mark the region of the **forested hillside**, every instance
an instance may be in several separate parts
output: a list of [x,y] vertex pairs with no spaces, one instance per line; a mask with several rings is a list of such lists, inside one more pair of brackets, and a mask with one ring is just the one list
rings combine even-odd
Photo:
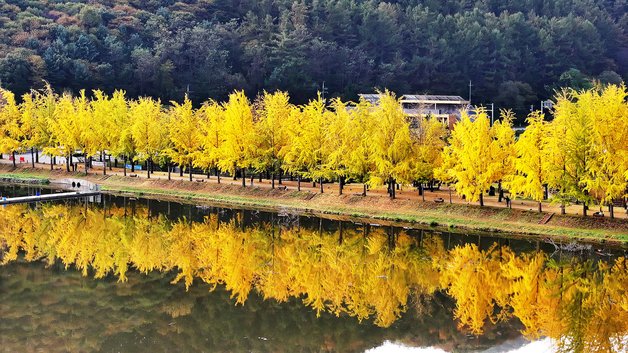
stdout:
[[468,95],[468,81],[473,80],[474,102],[495,102],[500,106],[522,110],[550,95],[557,85],[587,85],[587,77],[614,83],[628,77],[627,0],[401,0],[397,1],[317,0],[185,0],[108,0],[102,1],[0,0],[0,80],[3,87],[21,94],[47,80],[58,90],[85,88],[124,89],[131,96],[143,95],[180,100],[187,90],[195,103],[208,98],[224,99],[233,89],[242,88],[252,97],[262,90],[287,89],[297,104],[314,97],[324,81],[330,95],[354,100],[357,93],[385,87],[400,93],[412,92]]

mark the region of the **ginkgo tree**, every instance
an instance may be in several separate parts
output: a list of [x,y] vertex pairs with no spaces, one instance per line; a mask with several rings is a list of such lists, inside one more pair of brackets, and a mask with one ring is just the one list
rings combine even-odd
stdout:
[[279,91],[274,93],[264,92],[260,99],[259,106],[256,113],[259,118],[255,125],[257,142],[256,140],[257,168],[259,172],[266,171],[270,172],[271,180],[271,188],[275,189],[275,178],[283,163],[281,155],[281,151],[288,143],[287,120],[293,108],[289,101],[288,93]]
[[349,177],[356,181],[363,183],[363,196],[366,196],[368,183],[370,179],[371,174],[374,170],[372,136],[375,125],[374,119],[371,114],[372,110],[372,105],[364,99],[361,99],[350,112],[351,116],[348,122],[349,126],[345,130],[347,134],[344,141],[345,149],[344,161]]
[[372,115],[374,121],[373,132],[371,136],[372,158],[374,169],[369,180],[369,184],[374,186],[387,184],[390,198],[394,199],[396,195],[395,187],[399,183],[407,183],[412,181],[412,167],[413,147],[409,124],[404,115],[400,102],[392,92],[384,91],[380,96],[378,104],[373,108]]
[[22,131],[20,125],[21,115],[20,110],[13,93],[7,90],[0,89],[0,153],[11,153],[14,167],[16,166],[15,155],[16,151],[21,147]]
[[516,144],[517,157],[515,161],[515,173],[510,176],[507,182],[509,190],[512,195],[520,195],[524,197],[530,198],[538,202],[538,211],[542,212],[542,201],[545,195],[545,185],[547,184],[549,176],[544,162],[547,152],[546,145],[548,138],[547,124],[544,119],[544,115],[538,111],[530,114],[527,120],[528,125],[525,131],[519,138]]
[[301,128],[304,121],[304,116],[301,112],[301,107],[292,107],[286,119],[286,132],[288,139],[288,143],[280,150],[279,155],[282,159],[284,169],[290,173],[297,176],[297,190],[301,191],[301,180],[307,171],[308,163],[305,152],[304,152],[308,147],[306,144],[305,130]]
[[444,124],[432,116],[427,118],[421,118],[417,128],[412,130],[413,148],[413,152],[414,158],[412,158],[414,179],[419,182],[419,192],[424,198],[423,183],[427,182],[431,185],[435,178],[435,170],[442,165],[442,151],[446,144],[446,138],[447,132]]
[[334,174],[329,168],[327,163],[331,150],[328,140],[329,137],[328,130],[334,114],[326,109],[325,102],[319,94],[317,100],[312,100],[302,107],[301,112],[302,116],[300,141],[296,141],[300,146],[300,158],[306,166],[307,172],[305,175],[314,181],[318,181],[321,193],[324,191],[323,182],[332,178]]
[[131,128],[131,132],[137,154],[134,158],[139,161],[147,161],[147,178],[150,178],[153,166],[153,161],[160,157],[168,140],[166,118],[161,109],[161,101],[150,98],[142,98],[130,104],[129,113],[132,118],[133,124]]
[[252,107],[249,100],[245,95],[243,91],[236,91],[229,96],[229,100],[224,105],[224,115],[223,128],[224,140],[220,147],[220,158],[217,164],[221,170],[228,172],[235,176],[236,172],[240,171],[242,179],[242,187],[246,186],[246,171],[252,166],[255,146],[255,131]]
[[[620,198],[626,194],[628,175],[628,143],[626,135],[628,128],[628,105],[626,101],[628,95],[625,86],[609,86],[604,89],[600,88],[593,90],[576,94],[578,114],[591,116],[592,122],[592,128],[589,132],[592,138],[592,142],[589,151],[589,161],[586,166],[588,172],[583,182],[586,190],[599,204],[608,206],[610,215],[614,218],[613,201]],[[563,108],[562,104],[559,108]]]
[[223,127],[224,121],[224,110],[222,106],[214,101],[206,102],[197,112],[198,116],[200,146],[194,157],[194,166],[207,170],[215,168],[218,182],[220,184],[220,174],[218,168],[220,157],[221,149],[225,139]]
[[[186,95],[183,104],[171,102],[172,106],[167,114],[169,115],[168,128],[170,143],[168,147],[164,150],[164,155],[168,157],[182,168],[188,168],[189,180],[192,181],[192,168],[195,156],[197,156],[201,146],[201,141],[199,129],[199,116],[192,106],[192,103]],[[168,162],[168,170],[170,166]]]
[[456,192],[472,202],[480,200],[480,206],[484,205],[483,195],[489,188],[493,182],[493,178],[495,171],[490,169],[493,163],[493,157],[491,153],[492,134],[488,117],[485,111],[480,110],[473,120],[466,112],[462,113],[461,121],[457,123],[451,135],[450,144],[443,150],[443,167],[448,168],[443,172],[454,181]]

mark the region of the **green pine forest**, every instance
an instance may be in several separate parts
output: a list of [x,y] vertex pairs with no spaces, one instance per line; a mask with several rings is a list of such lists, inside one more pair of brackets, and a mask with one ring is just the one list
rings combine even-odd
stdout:
[[387,88],[399,93],[427,93],[460,95],[467,98],[471,79],[473,103],[494,102],[498,108],[510,108],[520,115],[529,110],[530,105],[552,96],[558,87],[586,88],[596,80],[605,83],[619,83],[628,77],[628,2],[624,0],[369,0],[147,0],[64,1],[60,0],[0,0],[0,85],[19,96],[33,88],[42,88],[48,81],[56,91],[103,90],[124,89],[130,97],[145,96],[180,101],[187,92],[192,101],[201,102],[209,98],[223,101],[234,89],[244,89],[252,98],[264,90],[288,90],[296,103],[303,103],[315,97],[325,81],[326,96],[355,101],[357,94]]

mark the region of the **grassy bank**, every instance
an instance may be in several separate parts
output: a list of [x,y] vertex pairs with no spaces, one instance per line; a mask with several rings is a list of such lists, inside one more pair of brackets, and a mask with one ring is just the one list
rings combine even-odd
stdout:
[[20,183],[27,184],[34,184],[45,185],[50,183],[49,178],[36,173],[28,173],[23,171],[19,173],[0,173],[0,182]]
[[[286,199],[258,198],[236,195],[209,194],[183,190],[164,190],[139,187],[103,186],[105,191],[115,194],[135,195],[141,197],[150,197],[201,203],[217,204],[274,210],[282,210],[287,209],[308,214],[345,216],[353,218],[379,220],[453,228],[466,229],[476,231],[502,233],[506,232],[522,236],[538,236],[562,239],[587,240],[596,240],[628,242],[628,231],[619,229],[598,228],[584,228],[550,225],[538,225],[539,214],[527,215],[519,214],[528,212],[508,210],[488,210],[481,212],[467,209],[477,206],[453,205],[446,204],[431,210],[419,208],[409,211],[401,209],[393,210],[369,209],[344,204],[332,205],[319,205],[314,202],[302,202]],[[512,218],[520,218],[514,222]],[[572,218],[573,216],[562,216]]]
[[[558,240],[582,240],[600,242],[615,242],[628,244],[628,221],[621,219],[582,217],[566,215],[554,215],[550,222],[544,225],[537,224],[545,213],[524,210],[456,204],[394,200],[379,196],[360,196],[353,194],[340,195],[329,193],[321,194],[304,191],[271,189],[266,187],[242,187],[231,184],[201,183],[175,180],[132,178],[119,176],[85,175],[71,174],[100,184],[105,192],[113,194],[121,194],[203,204],[216,204],[228,206],[312,214],[336,218],[351,218],[381,223],[385,222],[421,225],[496,233],[511,233],[519,236],[536,237],[551,237]],[[67,178],[69,174],[63,171],[29,170],[19,169],[11,172],[3,171],[0,176],[44,180]]]

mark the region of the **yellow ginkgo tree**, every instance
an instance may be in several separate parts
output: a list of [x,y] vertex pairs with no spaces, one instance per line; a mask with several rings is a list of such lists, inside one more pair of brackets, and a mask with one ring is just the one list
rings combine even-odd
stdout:
[[[192,103],[186,95],[183,105],[176,102],[171,102],[172,106],[168,113],[169,117],[169,122],[168,127],[170,142],[169,146],[165,149],[164,153],[170,160],[175,162],[182,168],[188,168],[189,180],[192,181],[192,168],[195,156],[197,156],[201,146],[201,137],[199,129],[199,116],[193,108]],[[169,171],[171,166],[167,162]]]
[[544,115],[540,112],[535,112],[530,114],[527,120],[528,125],[525,131],[519,138],[516,144],[517,157],[515,161],[515,173],[510,176],[507,182],[509,190],[512,195],[519,195],[529,198],[538,202],[538,211],[542,212],[542,201],[545,195],[545,186],[548,181],[548,173],[544,161],[547,152],[546,145],[548,139],[547,130],[547,124],[544,119]]
[[577,95],[578,104],[582,106],[582,110],[586,109],[592,117],[593,121],[591,130],[592,142],[589,153],[590,161],[587,165],[588,172],[584,181],[585,189],[601,205],[608,205],[610,216],[614,218],[613,201],[622,197],[626,194],[628,183],[628,143],[626,134],[628,130],[628,93],[625,86],[610,85],[602,89],[582,92]]
[[373,146],[371,138],[374,130],[375,122],[372,115],[372,105],[364,99],[361,99],[353,108],[350,112],[351,116],[347,130],[348,135],[344,143],[346,146],[346,154],[344,157],[348,175],[356,181],[363,183],[363,196],[366,196],[367,190],[367,184],[374,169],[373,154]]
[[374,186],[387,184],[390,197],[394,199],[396,195],[395,186],[398,184],[411,182],[413,178],[412,168],[413,148],[409,125],[402,110],[400,102],[393,93],[386,91],[380,94],[379,103],[373,109],[372,116],[374,120],[373,132],[371,136],[372,150],[372,157],[374,168],[368,183]]
[[150,178],[153,162],[160,157],[168,141],[166,116],[162,113],[161,106],[161,101],[150,98],[142,98],[131,103],[129,110],[133,124],[131,128],[133,139],[137,153],[135,159],[139,161],[147,161],[147,177]]
[[259,119],[255,124],[257,141],[256,140],[257,168],[260,173],[264,171],[270,172],[271,180],[271,188],[275,189],[275,179],[282,165],[281,151],[288,143],[288,137],[287,128],[289,116],[293,107],[289,102],[289,95],[285,92],[278,91],[274,93],[264,92],[260,99],[259,106],[256,113]]
[[442,151],[446,144],[447,131],[443,123],[433,117],[421,118],[417,128],[412,129],[413,149],[414,158],[413,159],[414,179],[419,182],[419,193],[424,197],[423,184],[428,182],[431,186],[435,178],[435,170],[442,165]]
[[218,162],[219,168],[223,171],[229,172],[235,177],[237,171],[241,171],[242,183],[242,187],[246,186],[246,170],[252,166],[255,149],[255,131],[252,106],[243,91],[236,91],[229,96],[229,100],[224,105],[224,115],[223,128],[224,140],[220,147],[220,158]]
[[12,92],[0,88],[0,153],[8,153],[12,155],[13,164],[14,168],[16,166],[15,153],[21,146],[22,132],[20,124],[21,120],[21,115],[19,107],[16,101],[15,96]]
[[483,196],[493,182],[495,173],[494,166],[494,160],[491,150],[493,141],[489,119],[485,111],[481,109],[472,119],[466,112],[462,112],[461,121],[456,124],[450,139],[450,145],[443,150],[443,161],[444,174],[454,182],[456,192],[471,202],[479,201],[481,206],[485,205]]
[[214,101],[206,102],[197,112],[199,127],[199,139],[200,144],[199,149],[194,157],[194,166],[207,170],[215,169],[218,183],[220,183],[220,174],[218,166],[220,159],[221,149],[225,139],[223,127],[224,121],[224,111],[222,106]]

